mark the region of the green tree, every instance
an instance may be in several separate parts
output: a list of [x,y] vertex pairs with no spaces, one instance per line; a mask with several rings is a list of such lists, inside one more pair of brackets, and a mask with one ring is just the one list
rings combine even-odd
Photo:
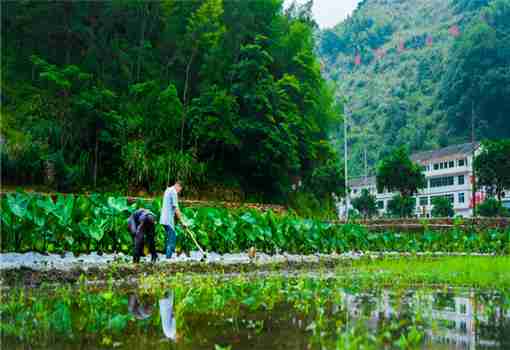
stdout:
[[455,213],[454,210],[453,205],[449,199],[445,197],[441,196],[443,197],[436,197],[432,199],[432,203],[433,207],[431,213],[433,217],[453,217]]
[[180,138],[182,152],[184,145],[184,132],[186,113],[186,109],[188,105],[189,97],[190,81],[192,77],[192,66],[199,52],[203,54],[217,46],[220,39],[224,33],[225,29],[221,21],[221,17],[223,13],[223,0],[205,0],[189,19],[186,29],[186,34],[184,38],[184,44],[183,51],[185,54],[185,75],[183,93],[183,104],[185,109],[184,116],[182,120]]
[[413,197],[405,197],[399,194],[397,194],[392,197],[392,199],[388,201],[388,211],[391,216],[396,217],[409,217],[413,216],[416,206],[416,199]]
[[353,207],[365,217],[370,217],[376,214],[377,210],[376,197],[370,193],[367,189],[363,189],[361,195],[353,200],[352,203]]
[[338,162],[330,161],[325,164],[325,165],[315,168],[311,176],[309,190],[314,193],[318,194],[320,198],[328,198],[332,194],[334,194],[338,197],[343,197],[345,194],[345,188],[344,171],[342,166],[340,166]]
[[495,0],[482,10],[482,16],[477,16],[468,25],[453,47],[441,85],[441,100],[447,110],[448,120],[457,135],[465,136],[469,135],[471,128],[471,114],[475,113],[476,130],[479,138],[501,138],[510,136],[510,125],[507,118],[510,113],[510,101],[506,97],[510,95],[510,72],[507,65],[510,60],[510,3],[506,0]]
[[290,189],[290,178],[297,175],[308,185],[316,169],[326,166],[329,160],[339,158],[330,143],[331,131],[340,119],[332,89],[321,75],[321,67],[315,52],[315,25],[311,16],[311,3],[295,5],[291,11],[284,11],[282,0],[235,1],[208,0],[164,1],[48,2],[29,0],[21,2],[1,2],[2,30],[2,113],[8,116],[8,132],[1,130],[7,146],[2,152],[2,176],[22,182],[42,178],[45,159],[53,159],[63,171],[75,174],[75,187],[94,185],[122,190],[163,186],[169,177],[199,174],[200,179],[191,179],[192,184],[201,182],[206,168],[208,183],[241,186],[245,193],[272,201],[285,200]]
[[378,191],[386,190],[390,192],[398,191],[400,194],[400,198],[394,198],[394,202],[395,208],[400,207],[401,211],[401,216],[409,216],[410,212],[408,209],[411,197],[417,193],[419,189],[426,187],[426,180],[419,164],[413,162],[409,157],[408,153],[404,147],[399,147],[388,156],[382,160],[377,169],[377,174],[376,179]]
[[501,200],[501,196],[504,190],[510,188],[510,139],[505,140],[495,141],[486,141],[482,143],[481,151],[475,158],[474,165],[478,183],[479,186],[484,186],[489,195],[496,195],[499,201]]
[[493,198],[488,198],[482,203],[477,206],[477,211],[480,216],[485,217],[509,216],[510,214],[509,210],[503,206],[501,202]]
[[382,192],[384,190],[391,192],[398,191],[403,198],[409,198],[416,194],[418,190],[426,187],[426,182],[424,174],[422,173],[420,165],[411,160],[408,153],[404,147],[399,147],[388,156],[382,160],[377,169],[377,174],[376,179],[378,191]]

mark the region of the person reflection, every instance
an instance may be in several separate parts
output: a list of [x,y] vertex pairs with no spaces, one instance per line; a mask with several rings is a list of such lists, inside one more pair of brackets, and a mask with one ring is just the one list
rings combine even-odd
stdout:
[[135,318],[139,320],[143,320],[149,318],[151,315],[153,311],[153,306],[148,303],[141,303],[137,295],[135,294],[130,294],[128,298],[128,310]]
[[174,298],[174,294],[172,290],[166,293],[165,298],[160,299],[159,302],[161,321],[162,326],[165,337],[175,341],[177,336],[176,331],[176,324],[175,315],[173,311]]

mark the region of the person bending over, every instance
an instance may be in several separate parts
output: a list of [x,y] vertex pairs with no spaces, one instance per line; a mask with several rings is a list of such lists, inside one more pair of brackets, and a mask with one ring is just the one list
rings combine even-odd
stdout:
[[137,264],[140,260],[140,257],[145,255],[143,251],[145,242],[147,243],[151,254],[151,261],[156,263],[157,257],[154,240],[155,232],[155,215],[147,209],[141,208],[132,213],[128,220],[128,229],[133,239],[134,245],[133,258],[133,262]]

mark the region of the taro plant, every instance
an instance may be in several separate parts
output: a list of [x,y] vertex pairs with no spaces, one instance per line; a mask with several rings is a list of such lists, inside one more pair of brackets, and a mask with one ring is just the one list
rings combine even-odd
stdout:
[[45,246],[48,237],[51,244],[60,250],[74,250],[76,235],[76,226],[73,219],[74,199],[74,195],[67,195],[57,194],[57,199],[55,203],[51,197],[46,197],[37,201],[38,206],[42,208],[47,218],[45,227],[46,227],[45,233],[43,238]]
[[[439,231],[426,227],[424,233],[405,233],[393,231],[371,232],[365,227],[357,224],[340,225],[302,218],[292,214],[276,215],[271,212],[263,213],[247,209],[229,210],[222,208],[182,208],[188,223],[199,242],[206,250],[221,253],[245,251],[254,246],[257,251],[269,253],[283,252],[306,254],[358,251],[397,251],[418,252],[423,251],[508,253],[510,246],[510,228],[476,230],[457,225],[447,230]],[[57,195],[55,200],[48,196],[32,195],[20,192],[3,196],[1,200],[2,210],[0,216],[2,223],[1,239],[3,251],[23,251],[29,249],[47,252],[119,251],[130,252],[132,245],[132,239],[127,231],[127,217],[137,208],[145,207],[160,216],[160,200],[141,200],[129,205],[126,198],[94,194],[89,196]],[[178,247],[185,252],[196,248],[186,232],[177,225]],[[161,226],[156,224],[156,244],[159,251],[163,250],[166,237]]]
[[10,237],[9,238],[17,252],[20,251],[22,247],[22,238],[29,232],[30,226],[30,213],[28,209],[31,197],[21,192],[17,192],[13,194],[7,194],[5,203],[2,206],[2,218],[3,228],[5,228]]

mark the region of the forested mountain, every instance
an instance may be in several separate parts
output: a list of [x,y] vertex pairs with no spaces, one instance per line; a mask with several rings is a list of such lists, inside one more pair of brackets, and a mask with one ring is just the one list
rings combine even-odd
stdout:
[[321,75],[319,61],[315,55],[314,25],[309,6],[293,6],[285,11],[282,0],[232,1],[213,0],[161,1],[115,0],[107,1],[2,1],[2,178],[5,183],[13,182],[22,184],[54,182],[57,189],[95,188],[100,185],[113,190],[144,187],[150,190],[162,190],[169,180],[180,178],[195,186],[205,183],[216,183],[264,194],[271,200],[281,199],[290,190],[293,179],[301,179],[307,184],[324,182],[320,174],[329,174],[336,155],[328,140],[329,133],[341,119],[335,108],[333,92]]
[[347,105],[351,111],[352,171],[358,175],[364,173],[363,158],[366,149],[369,167],[396,146],[404,144],[412,150],[424,150],[470,140],[471,134],[471,116],[474,111],[476,138],[493,138],[510,137],[510,0],[363,0],[349,18],[332,29],[321,32],[318,50],[322,58],[323,74],[335,82],[338,95],[348,101]]

